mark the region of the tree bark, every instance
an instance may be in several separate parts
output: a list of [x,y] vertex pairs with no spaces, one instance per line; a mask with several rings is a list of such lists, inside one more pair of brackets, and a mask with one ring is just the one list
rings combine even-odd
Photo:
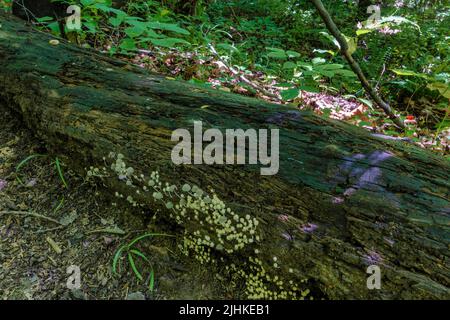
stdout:
[[[184,184],[195,185],[206,191],[212,186],[218,196],[241,217],[251,216],[259,222],[255,232],[259,238],[230,254],[215,245],[210,254],[224,265],[232,261],[237,269],[243,270],[252,265],[250,258],[258,258],[266,273],[276,275],[278,279],[265,280],[274,291],[286,286],[303,286],[310,289],[315,298],[343,299],[450,298],[449,277],[450,166],[447,160],[406,142],[392,141],[347,124],[327,119],[287,106],[282,106],[168,79],[122,62],[63,42],[56,46],[49,45],[50,35],[32,30],[17,19],[7,15],[0,15],[0,102],[20,114],[24,121],[47,145],[50,151],[62,158],[73,169],[85,175],[90,166],[109,169],[103,162],[110,152],[121,153],[128,165],[134,167],[136,177],[157,170],[161,180],[180,186]],[[241,165],[174,165],[171,160],[171,150],[176,143],[170,140],[173,129],[185,128],[191,131],[195,120],[203,121],[204,129],[280,128],[280,170],[276,176],[261,176],[258,167]],[[172,211],[157,204],[151,192],[136,194],[138,186],[126,186],[122,178],[110,175],[102,180],[111,191],[135,198],[145,210],[159,210],[160,223],[179,231],[179,241],[200,234],[217,240],[217,231],[197,221],[192,213],[181,223],[171,216]],[[367,289],[368,265],[378,265],[381,269],[381,290]],[[252,281],[244,276],[245,286],[252,287]],[[284,296],[253,295],[249,292],[249,297],[280,297]]]

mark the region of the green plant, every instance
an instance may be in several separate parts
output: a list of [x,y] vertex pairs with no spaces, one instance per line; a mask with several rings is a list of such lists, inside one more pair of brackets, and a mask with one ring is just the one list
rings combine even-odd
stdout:
[[60,178],[65,188],[68,188],[68,185],[64,177],[62,170],[60,161],[58,157],[56,157],[54,163],[55,163],[55,167]]
[[20,162],[16,167],[16,177],[17,181],[21,184],[23,184],[23,182],[21,178],[20,177],[20,171],[22,167],[23,167],[29,162],[33,159],[36,158],[42,157],[46,157],[46,155],[36,154],[29,156]]
[[[23,182],[21,178],[20,177],[20,172],[22,168],[32,160],[36,158],[44,158],[49,156],[47,155],[38,154],[34,154],[27,157],[19,163],[16,167],[16,177],[17,181],[21,184],[23,184]],[[64,177],[64,175],[62,169],[62,165],[58,157],[56,157],[52,164],[55,164],[55,168],[58,175],[62,183],[65,188],[68,188],[68,185]]]
[[58,204],[53,211],[53,213],[55,213],[61,209],[64,204],[65,199],[64,195],[59,202]]
[[12,6],[12,1],[14,0],[0,0],[0,10],[9,11],[10,11]]
[[319,92],[321,87],[333,91],[338,91],[346,85],[352,84],[356,80],[356,75],[350,70],[346,69],[343,64],[327,62],[324,58],[316,57],[309,61],[302,60],[300,53],[290,50],[286,50],[275,48],[268,48],[267,58],[275,60],[277,65],[279,65],[278,74],[282,79],[289,82],[279,86],[290,88],[282,91],[281,95],[284,100],[290,100],[296,98],[302,90],[309,92]]
[[139,281],[143,281],[144,279],[142,273],[139,271],[135,261],[135,257],[141,258],[144,262],[150,266],[149,281],[148,287],[152,292],[154,289],[155,273],[151,262],[145,254],[134,246],[138,243],[138,242],[146,238],[154,237],[158,236],[161,237],[174,237],[171,235],[155,233],[147,233],[137,237],[128,243],[120,247],[116,252],[113,259],[112,265],[112,269],[114,274],[118,274],[117,270],[119,266],[122,253],[125,253],[130,266],[134,274]]
[[[155,1],[148,1],[140,3],[129,3],[126,8],[130,13],[120,9],[114,8],[112,0],[55,0],[55,2],[60,2],[69,5],[75,4],[80,6],[81,10],[81,30],[69,30],[65,28],[66,35],[70,40],[87,45],[94,44],[95,47],[99,46],[108,47],[111,54],[120,53],[126,54],[133,51],[150,46],[172,48],[190,45],[190,42],[186,40],[191,34],[188,30],[180,27],[177,22],[170,18],[170,11],[166,10],[155,10]],[[56,35],[60,35],[60,29],[59,22],[52,17],[42,17],[37,19],[42,29],[47,29]]]

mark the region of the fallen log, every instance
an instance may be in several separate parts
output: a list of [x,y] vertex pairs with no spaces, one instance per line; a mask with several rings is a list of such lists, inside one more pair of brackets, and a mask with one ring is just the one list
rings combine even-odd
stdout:
[[[238,277],[250,298],[300,298],[309,294],[316,298],[343,299],[450,299],[449,278],[450,165],[447,160],[406,142],[392,141],[347,124],[319,117],[311,113],[165,78],[118,60],[62,42],[58,45],[50,45],[51,36],[31,29],[18,19],[2,13],[0,17],[0,103],[15,111],[53,153],[63,157],[65,163],[81,174],[99,178],[114,194],[140,209],[159,213],[159,223],[179,231],[178,236],[182,249],[204,263],[222,263],[225,277]],[[279,169],[276,175],[261,175],[259,165],[175,165],[171,159],[172,151],[177,142],[170,139],[174,130],[184,128],[193,133],[195,121],[201,121],[205,129],[279,129]],[[368,274],[374,265],[381,269],[381,288],[377,289],[376,273]]]

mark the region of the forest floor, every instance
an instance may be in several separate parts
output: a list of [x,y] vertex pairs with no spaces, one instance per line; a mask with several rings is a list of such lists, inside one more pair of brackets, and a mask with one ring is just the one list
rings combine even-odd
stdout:
[[[158,238],[142,240],[142,251],[151,253],[150,259],[155,271],[155,289],[152,293],[148,288],[148,283],[141,282],[136,278],[126,260],[122,259],[120,275],[113,274],[111,265],[116,251],[119,247],[145,232],[156,231],[152,223],[151,215],[131,211],[125,207],[113,206],[107,195],[96,186],[88,184],[80,177],[62,167],[62,172],[68,185],[66,189],[50,157],[36,157],[27,161],[17,171],[17,166],[31,155],[46,154],[46,150],[23,125],[17,118],[0,106],[0,299],[194,299],[210,299],[239,298],[239,293],[227,288],[228,284],[216,278],[220,271],[211,267],[205,268],[180,253],[175,240],[171,238]],[[69,266],[79,266],[81,271],[81,289],[68,289],[67,282],[71,274],[66,272]],[[149,273],[147,266],[137,264],[147,281]],[[123,234],[106,232],[111,229]]]

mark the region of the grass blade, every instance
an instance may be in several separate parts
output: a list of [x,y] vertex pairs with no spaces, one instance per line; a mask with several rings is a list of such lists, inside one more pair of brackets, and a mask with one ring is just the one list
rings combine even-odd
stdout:
[[61,165],[58,157],[56,157],[55,161],[55,165],[60,178],[63,183],[64,187],[67,188],[68,188],[68,186],[67,182],[66,182],[62,172]]
[[128,255],[128,259],[132,268],[133,271],[138,279],[141,281],[144,279],[137,269],[133,258],[131,252],[129,252]]
[[34,155],[31,155],[26,158],[19,163],[16,168],[16,172],[18,172],[21,168],[22,167],[28,162],[33,159],[39,157],[46,157],[46,155],[36,154],[32,154]]
[[38,157],[46,157],[46,155],[38,154],[34,154],[29,156],[20,162],[16,167],[16,172],[17,176],[16,178],[20,184],[23,184],[23,182],[18,175],[19,175],[19,172],[22,167],[31,160]]
[[127,246],[122,246],[117,250],[113,259],[112,270],[113,268],[113,273],[117,275],[117,268],[118,262],[122,252]]
[[154,284],[155,278],[154,271],[152,268],[150,275],[149,288],[152,293],[154,290]]
[[59,202],[58,206],[54,209],[53,213],[55,213],[63,206],[65,198],[64,199],[64,195],[61,200]]
[[130,252],[140,257],[148,263],[151,264],[149,259],[141,252],[135,249],[131,249],[133,250],[130,250]]
[[148,233],[143,235],[142,235],[132,240],[129,244],[130,248],[131,247],[136,243],[141,240],[148,237],[156,236],[160,236],[175,237],[172,235],[164,234],[152,233]]

